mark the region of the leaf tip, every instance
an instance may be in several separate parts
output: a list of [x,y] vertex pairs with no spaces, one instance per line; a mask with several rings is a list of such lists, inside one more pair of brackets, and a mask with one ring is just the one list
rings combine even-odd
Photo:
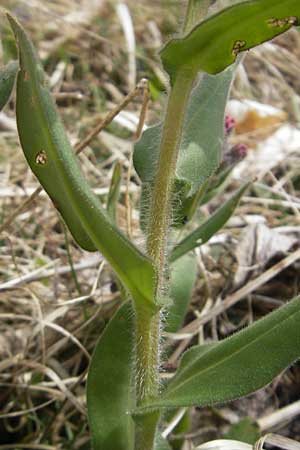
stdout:
[[24,29],[20,23],[17,18],[8,11],[6,11],[6,17],[9,23],[17,41],[20,36],[22,36],[26,37],[26,34]]
[[7,10],[5,12],[6,17],[10,24],[13,29],[14,29],[14,27],[18,26],[18,23],[16,18]]
[[6,11],[5,14],[8,21],[15,37],[15,39],[18,46],[18,38],[22,30],[22,26],[21,26],[16,18],[8,11]]

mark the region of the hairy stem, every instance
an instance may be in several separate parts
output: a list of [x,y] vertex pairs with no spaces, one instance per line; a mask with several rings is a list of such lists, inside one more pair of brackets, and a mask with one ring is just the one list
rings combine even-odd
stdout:
[[[138,406],[144,405],[159,394],[159,351],[161,320],[159,308],[159,302],[164,296],[168,288],[166,273],[166,259],[167,241],[170,219],[170,210],[175,172],[185,113],[187,103],[193,84],[194,74],[189,71],[182,70],[178,75],[170,92],[160,147],[160,153],[150,210],[149,226],[147,240],[147,252],[154,262],[158,276],[156,296],[156,302],[158,306],[158,312],[150,315],[148,311],[137,311],[137,361],[136,382],[137,388],[136,393]],[[151,412],[140,417],[138,421],[135,445],[136,450],[153,450],[156,427],[159,416],[158,412]]]
[[[159,158],[154,185],[149,217],[149,224],[147,240],[147,252],[154,262],[157,272],[157,282],[156,301],[158,305],[168,291],[166,259],[171,208],[172,194],[179,149],[187,104],[192,88],[194,79],[196,74],[184,68],[177,75],[170,92],[160,146]],[[146,311],[142,312],[137,311],[137,405],[141,406],[146,404],[153,398],[159,395],[159,351],[161,324],[160,311],[153,315]],[[139,417],[136,423],[135,450],[153,450],[159,413],[155,411]],[[213,0],[189,0],[184,27],[184,32],[188,32],[198,23],[204,19]]]
[[170,207],[179,146],[181,138],[185,111],[190,92],[193,84],[194,74],[189,71],[181,70],[178,74],[170,93],[165,119],[160,148],[160,154],[154,186],[152,200],[149,217],[149,225],[147,243],[147,250],[148,254],[153,260],[158,271],[159,282],[158,285],[158,292],[160,296],[163,291],[165,283],[165,264],[167,237],[170,220]]
[[[156,302],[158,303],[168,292],[168,283],[166,258],[170,220],[172,194],[179,149],[187,104],[196,74],[183,68],[177,75],[170,92],[160,146],[159,160],[155,179],[150,209],[147,242],[147,252],[154,262],[157,272],[157,281]],[[159,394],[159,351],[161,322],[160,311],[153,315],[145,314],[137,311],[137,405],[142,406]],[[140,417],[137,423],[135,441],[135,450],[153,450],[156,428],[159,417],[158,412],[151,412]],[[205,17],[212,0],[189,0],[184,28],[185,32],[189,31],[193,26]]]
[[[159,392],[159,375],[158,371],[159,363],[160,316],[160,310],[155,314],[146,311],[137,311],[136,316],[136,333],[137,337],[136,346],[137,357],[136,362],[136,391],[137,405],[141,406],[145,404],[151,399],[156,397]],[[135,450],[153,450],[157,423],[159,416],[158,412],[156,411],[140,417],[136,421]]]
[[[159,160],[155,179],[150,209],[147,242],[147,252],[154,262],[157,272],[156,304],[168,293],[167,269],[166,258],[167,248],[173,186],[178,155],[187,104],[196,74],[183,68],[177,75],[170,92],[160,146]],[[138,406],[144,405],[159,394],[159,353],[161,318],[159,310],[154,316],[145,311],[137,311],[137,386],[136,393]],[[136,424],[135,450],[153,450],[159,413],[155,411],[139,417]],[[212,0],[190,0],[188,7],[184,28],[185,32],[190,30],[195,24],[205,17]]]
[[158,393],[158,387],[157,370],[159,362],[158,357],[159,336],[160,316],[160,311],[154,314],[147,311],[147,310],[142,311],[138,310],[136,315],[137,329],[137,353],[138,357],[136,367],[137,378],[136,383],[136,393],[138,406],[141,406],[146,403],[149,399],[153,399]]

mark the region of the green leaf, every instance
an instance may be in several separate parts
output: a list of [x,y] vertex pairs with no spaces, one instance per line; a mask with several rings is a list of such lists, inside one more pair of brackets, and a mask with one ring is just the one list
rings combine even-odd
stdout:
[[196,280],[197,270],[197,265],[195,255],[191,254],[179,259],[180,260],[174,262],[171,267],[171,283],[170,296],[173,302],[173,303],[168,311],[166,322],[165,331],[170,332],[176,332],[181,326],[187,311],[190,300],[193,287]]
[[254,445],[256,441],[260,438],[260,434],[259,427],[250,417],[245,417],[240,421],[232,426],[229,430],[224,437],[224,439],[235,440],[240,441]]
[[128,302],[120,307],[107,326],[94,351],[89,369],[87,383],[87,396],[88,414],[92,437],[93,450],[115,449],[122,450],[133,450],[133,440],[134,424],[133,420],[128,412],[133,406],[132,382],[133,344],[134,323],[133,312]]
[[[177,162],[175,186],[176,191],[175,196],[177,203],[182,203],[184,199],[193,196],[218,167],[222,157],[222,144],[224,133],[224,113],[230,87],[236,65],[232,66],[222,73],[216,76],[204,75],[193,91],[190,99],[183,129],[183,133],[179,151],[179,157]],[[146,205],[149,205],[159,154],[159,147],[162,130],[162,123],[146,130],[143,134],[141,139],[135,146],[133,158],[135,168],[142,182],[142,197],[141,202],[143,215],[142,220],[145,227],[147,212]]]
[[196,405],[203,406],[230,401],[254,392],[267,384],[284,369],[300,358],[300,299],[296,298],[289,303],[243,330],[220,342],[206,348],[202,346],[195,347],[185,353],[176,376],[171,380],[160,397],[137,411],[141,413],[150,408],[167,408]]
[[155,274],[151,261],[142,254],[116,227],[112,222],[89,186],[80,169],[78,162],[70,144],[45,81],[45,75],[30,40],[21,26],[9,13],[8,18],[15,34],[19,49],[20,69],[17,82],[17,103],[16,108],[18,129],[20,140],[27,162],[61,214],[76,241],[85,249],[92,251],[98,249],[109,262],[121,280],[138,304],[152,306],[154,294]]
[[7,103],[11,95],[14,85],[16,76],[18,69],[18,62],[16,61],[12,61],[6,65],[2,68],[0,70],[0,112]]
[[179,70],[183,69],[187,72],[196,74],[197,72],[202,71],[212,74],[220,72],[233,63],[240,52],[247,50],[273,38],[289,29],[292,25],[296,24],[300,14],[300,4],[298,0],[254,0],[244,2],[223,10],[197,25],[187,36],[180,39],[173,39],[161,50],[161,57],[165,70],[169,73],[172,84]]
[[246,183],[223,205],[208,219],[176,245],[171,254],[170,261],[174,261],[195,248],[205,243],[218,231],[222,228],[229,219],[233,213],[246,189],[248,188],[251,183]]
[[118,204],[120,193],[120,189],[122,178],[122,170],[120,162],[117,162],[114,167],[113,173],[112,175],[110,187],[107,200],[107,211],[109,216],[114,223],[116,222],[117,202]]

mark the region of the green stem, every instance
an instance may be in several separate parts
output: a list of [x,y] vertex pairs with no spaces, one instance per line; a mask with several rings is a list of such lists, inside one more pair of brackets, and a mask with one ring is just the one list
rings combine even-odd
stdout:
[[160,311],[154,314],[150,311],[144,310],[145,311],[138,310],[136,315],[137,341],[137,356],[136,371],[137,377],[136,394],[138,407],[147,403],[147,401],[156,397],[158,393],[158,387],[159,383],[157,370],[159,363],[159,356],[157,351],[159,344]]
[[[195,75],[193,71],[183,68],[177,75],[170,92],[160,146],[159,160],[155,179],[149,215],[149,223],[147,241],[147,253],[153,260],[157,273],[156,303],[160,304],[160,300],[168,293],[167,268],[166,259],[171,208],[172,194],[179,149],[187,104],[192,88]],[[159,311],[154,315],[146,311],[137,311],[136,317],[137,343],[136,398],[138,406],[146,404],[159,394],[159,352],[161,320]],[[135,450],[153,450],[159,413],[155,411],[138,417],[136,424]],[[190,0],[188,7],[184,28],[185,32],[189,31],[194,25],[206,16],[211,0]]]
[[[186,107],[193,83],[194,75],[191,71],[182,70],[177,76],[169,96],[160,149],[160,153],[150,210],[147,243],[147,252],[152,259],[156,268],[158,276],[156,295],[156,303],[158,303],[158,312],[154,314],[146,310],[137,311],[136,318],[137,341],[136,396],[138,406],[146,404],[159,394],[159,351],[161,320],[159,308],[159,301],[166,293],[168,289],[168,283],[166,279],[166,259],[167,241],[170,219],[170,211],[176,166]],[[138,420],[135,441],[135,450],[153,450],[156,428],[159,415],[156,411],[141,416]]]
[[164,289],[166,246],[170,220],[170,207],[177,160],[186,106],[193,83],[194,75],[191,71],[187,71],[183,69],[178,73],[170,93],[164,124],[160,149],[160,155],[154,187],[149,217],[149,224],[147,242],[147,250],[148,254],[153,260],[158,271],[159,282],[158,283],[158,293],[161,294]]
[[[179,149],[187,104],[196,74],[183,68],[177,75],[170,92],[160,146],[159,160],[155,179],[149,215],[149,221],[147,241],[147,253],[153,260],[157,273],[156,303],[159,303],[168,291],[166,259],[168,234],[171,217],[170,218],[173,186]],[[159,353],[161,322],[160,311],[154,314],[144,311],[137,311],[136,318],[137,344],[136,383],[136,398],[138,406],[146,404],[159,394]],[[136,420],[135,450],[153,450],[159,413],[155,411],[141,416]],[[196,22],[205,17],[211,0],[190,0],[184,28],[187,32]]]
[[[136,352],[137,356],[136,363],[136,391],[137,405],[141,406],[157,396],[159,392],[159,374],[158,370],[159,364],[159,350],[160,328],[160,311],[153,315],[152,311],[143,310],[145,311],[137,311],[136,316]],[[159,417],[159,413],[156,411],[136,418],[135,450],[152,450],[154,446],[156,428]]]

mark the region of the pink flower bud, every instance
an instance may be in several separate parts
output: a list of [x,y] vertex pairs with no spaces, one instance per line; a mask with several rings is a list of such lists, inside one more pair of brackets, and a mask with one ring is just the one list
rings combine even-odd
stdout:
[[226,135],[229,135],[231,133],[235,126],[235,119],[230,115],[226,115],[225,120],[225,131]]
[[236,144],[232,149],[232,153],[233,151],[237,158],[242,159],[246,156],[248,151],[248,147],[246,144],[242,143],[238,144]]
[[226,167],[227,166],[238,163],[246,157],[248,150],[248,146],[242,142],[231,147],[227,146],[225,148],[223,159],[223,165],[224,163]]

